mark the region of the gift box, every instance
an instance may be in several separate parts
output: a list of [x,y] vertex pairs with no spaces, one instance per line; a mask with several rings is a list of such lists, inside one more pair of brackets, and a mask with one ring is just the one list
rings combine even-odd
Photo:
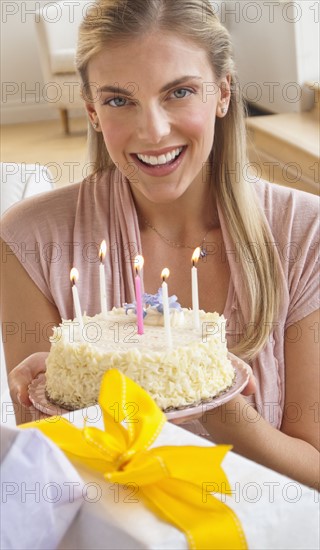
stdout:
[[[318,493],[286,477],[231,452],[226,453],[224,446],[214,446],[207,441],[163,420],[163,414],[148,397],[146,400],[139,387],[130,393],[132,381],[120,386],[125,378],[117,372],[109,371],[107,384],[102,407],[97,406],[68,414],[68,420],[55,418],[38,424],[41,430],[57,441],[71,459],[83,481],[81,509],[59,544],[59,549],[167,549],[208,548],[272,550],[285,548],[313,550],[319,547],[318,517]],[[184,508],[190,520],[179,528],[179,514]],[[195,485],[198,492],[194,493],[198,499],[200,486],[201,501],[189,502]],[[229,534],[236,525],[236,532],[232,541]],[[151,430],[154,436],[149,448],[148,441]],[[193,453],[202,459],[189,460]],[[195,533],[198,545],[192,545]],[[136,419],[132,411],[138,411]],[[199,546],[200,538],[204,546]],[[131,428],[128,419],[133,422]],[[112,411],[112,416],[105,412]]]

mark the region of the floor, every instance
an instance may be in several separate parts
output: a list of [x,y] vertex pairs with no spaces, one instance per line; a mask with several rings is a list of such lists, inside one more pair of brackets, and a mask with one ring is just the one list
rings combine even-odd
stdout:
[[[251,113],[259,116],[248,117],[247,124],[250,136],[249,143],[249,157],[254,166],[261,165],[261,176],[270,181],[318,194],[319,190],[319,174],[314,174],[315,163],[318,157],[319,124],[316,119],[312,119],[312,113],[285,115],[261,116],[260,112]],[[86,155],[86,120],[71,118],[70,123],[70,135],[64,135],[60,119],[26,124],[5,125],[1,127],[0,158],[2,162],[27,163],[39,163],[47,166],[51,173],[56,187],[80,181],[89,173],[89,164]],[[298,159],[301,170],[301,177],[295,179],[286,169],[296,163]],[[273,178],[265,171],[266,166],[270,171],[270,162],[275,169]]]
[[86,119],[70,119],[70,135],[64,135],[60,120],[52,120],[26,124],[5,125],[1,127],[0,158],[2,162],[25,163],[39,163],[47,166],[51,173],[56,187],[82,180],[86,175]]

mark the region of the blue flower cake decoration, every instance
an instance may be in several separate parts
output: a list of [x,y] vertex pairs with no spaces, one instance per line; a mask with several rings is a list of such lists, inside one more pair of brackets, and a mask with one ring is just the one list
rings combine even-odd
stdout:
[[[162,288],[159,288],[156,294],[152,294],[144,293],[142,297],[143,305],[144,305],[143,312],[144,318],[148,313],[148,309],[151,308],[151,310],[157,311],[163,315],[163,301]],[[181,312],[182,308],[178,300],[176,295],[169,296],[169,308],[176,311]],[[132,311],[132,312],[136,313],[136,301],[130,303],[125,303],[124,308],[127,314]]]

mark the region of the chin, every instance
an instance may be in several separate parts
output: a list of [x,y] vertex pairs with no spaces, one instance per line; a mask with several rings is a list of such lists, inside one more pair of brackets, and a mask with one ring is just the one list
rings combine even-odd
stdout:
[[165,190],[152,191],[140,190],[138,191],[149,201],[156,204],[168,204],[173,202],[181,198],[185,191],[179,191],[176,189],[164,191]]

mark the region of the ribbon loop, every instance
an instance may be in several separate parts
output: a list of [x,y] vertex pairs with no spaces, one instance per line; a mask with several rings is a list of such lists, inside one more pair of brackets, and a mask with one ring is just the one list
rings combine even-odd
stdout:
[[102,380],[99,399],[99,404],[102,410],[106,433],[118,434],[119,423],[125,422],[127,429],[127,444],[129,449],[134,451],[148,448],[155,440],[158,436],[166,420],[165,414],[161,411],[154,401],[143,389],[121,373],[117,369],[112,369],[106,373]]

